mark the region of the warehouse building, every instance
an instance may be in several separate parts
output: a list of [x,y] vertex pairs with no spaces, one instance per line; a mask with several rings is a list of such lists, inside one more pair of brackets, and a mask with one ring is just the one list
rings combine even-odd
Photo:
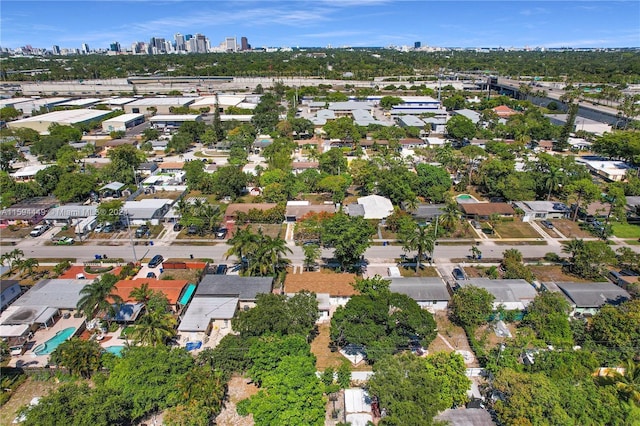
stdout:
[[23,115],[28,116],[32,115],[34,111],[37,112],[42,108],[49,110],[61,103],[66,102],[70,100],[69,98],[56,97],[52,98],[32,98],[20,103],[14,103],[12,106],[17,110],[21,111]]
[[191,121],[202,121],[202,117],[199,115],[157,115],[150,118],[150,122],[152,127],[156,129],[175,129],[180,127],[184,122]]
[[51,124],[68,125],[82,124],[100,120],[103,117],[111,113],[108,111],[86,109],[77,109],[71,110],[56,111],[19,120],[7,123],[8,127],[12,129],[21,128],[30,128],[42,134],[47,133]]
[[144,122],[144,114],[124,114],[119,116],[106,120],[102,123],[102,128],[104,132],[121,131],[125,131],[130,128],[138,125]]
[[153,98],[144,98],[128,103],[123,106],[125,113],[141,113],[146,115],[163,114],[172,114],[173,108],[177,108],[189,106],[194,103],[195,98],[183,97],[155,97]]

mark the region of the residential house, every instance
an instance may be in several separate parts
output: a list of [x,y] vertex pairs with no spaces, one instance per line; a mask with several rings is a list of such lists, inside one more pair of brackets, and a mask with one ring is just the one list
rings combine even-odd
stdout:
[[16,299],[21,295],[21,289],[19,280],[0,280],[0,311],[4,310],[8,306]]
[[570,216],[570,209],[564,204],[559,202],[543,201],[518,201],[513,203],[514,207],[523,211],[522,222],[530,222],[534,220],[561,219]]
[[91,217],[95,218],[97,215],[97,211],[98,205],[94,204],[93,205],[75,204],[68,204],[57,207],[51,208],[43,218],[49,225],[58,226],[69,226]]
[[230,296],[238,299],[240,309],[248,309],[255,306],[256,300],[258,294],[267,294],[272,292],[273,284],[273,277],[245,277],[237,275],[227,275],[205,274],[199,284],[194,294],[194,298],[205,297],[209,297]]
[[30,181],[34,179],[36,174],[40,171],[46,169],[52,165],[50,164],[45,164],[43,165],[29,165],[21,168],[14,172],[10,173],[10,176],[14,178],[17,181],[25,182],[26,181]]
[[139,225],[145,224],[148,222],[153,225],[157,225],[169,210],[174,201],[171,199],[145,199],[138,201],[126,201],[122,207],[123,214],[129,218],[132,224]]
[[311,205],[309,201],[288,201],[286,206],[285,215],[285,220],[288,222],[295,222],[300,219],[311,213],[327,213],[331,214],[337,212],[334,204]]
[[390,291],[397,293],[403,294],[415,300],[421,308],[431,311],[442,311],[447,309],[450,298],[450,295],[446,284],[442,278],[438,277],[414,277],[410,278],[400,277],[391,277]]
[[433,221],[444,213],[445,204],[422,204],[417,206],[416,210],[410,211],[413,218],[419,222],[431,222]]
[[510,117],[513,115],[519,114],[520,113],[504,105],[501,105],[493,108],[492,109],[500,118],[505,119]]
[[536,296],[537,292],[533,286],[525,280],[521,279],[499,279],[477,278],[473,278],[465,280],[456,280],[456,288],[460,288],[472,286],[485,289],[494,296],[493,308],[496,310],[501,306],[508,310],[516,310],[523,311]]
[[589,169],[592,174],[599,176],[609,181],[615,182],[616,181],[624,181],[628,172],[635,169],[631,166],[623,161],[611,160],[606,160],[596,157],[588,157],[584,156],[582,157],[577,157],[575,162],[583,164]]
[[455,110],[451,113],[454,115],[459,115],[469,119],[470,120],[476,125],[480,122],[481,118],[481,114],[476,111],[468,109],[461,109],[459,110]]
[[[368,196],[358,198],[358,205],[362,206],[364,219],[383,219],[392,214],[394,210],[391,202],[388,198],[377,195],[370,195]],[[358,216],[360,208],[350,205],[348,207],[348,214],[352,216]]]
[[466,218],[479,220],[480,219],[488,219],[495,214],[501,217],[512,217],[516,214],[513,208],[509,203],[458,203],[458,204]]
[[319,162],[303,161],[295,161],[293,162],[292,163],[292,174],[293,172],[296,176],[297,175],[305,171],[310,169],[317,170],[319,166]]
[[34,225],[42,221],[50,209],[55,206],[58,202],[54,197],[34,197],[22,201],[0,211],[0,225],[10,225],[22,223],[26,223],[30,225]]
[[316,294],[321,305],[319,322],[323,322],[329,319],[337,306],[345,306],[352,296],[360,294],[353,286],[357,277],[355,274],[325,274],[318,272],[305,272],[295,274],[287,274],[283,288],[284,293],[290,296],[302,291],[309,291]]
[[554,284],[568,299],[572,308],[572,315],[579,314],[595,314],[604,304],[617,305],[632,299],[631,295],[624,289],[610,282],[556,282],[558,283],[544,283],[545,288],[550,291],[555,291]]
[[173,280],[146,278],[137,278],[128,280],[121,280],[116,283],[115,290],[115,294],[119,296],[125,303],[130,304],[138,301],[130,297],[131,292],[136,288],[140,288],[143,284],[147,284],[149,289],[154,291],[163,293],[166,297],[170,305],[174,310],[178,310],[178,304],[181,297],[186,291],[188,284],[188,280]]
[[158,165],[154,162],[145,162],[140,164],[136,170],[136,171],[140,176],[145,178],[154,174],[158,169]]

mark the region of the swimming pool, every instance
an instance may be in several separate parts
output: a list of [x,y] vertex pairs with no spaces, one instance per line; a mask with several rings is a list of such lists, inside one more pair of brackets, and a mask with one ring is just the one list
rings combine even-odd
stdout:
[[466,194],[462,194],[457,196],[458,199],[471,199],[474,198],[470,195]]
[[103,348],[105,351],[119,357],[122,356],[121,353],[125,346],[111,346]]
[[58,332],[55,336],[48,340],[44,343],[37,346],[34,350],[35,354],[39,356],[42,355],[48,355],[52,353],[61,343],[65,341],[75,333],[76,329],[75,327],[69,327]]

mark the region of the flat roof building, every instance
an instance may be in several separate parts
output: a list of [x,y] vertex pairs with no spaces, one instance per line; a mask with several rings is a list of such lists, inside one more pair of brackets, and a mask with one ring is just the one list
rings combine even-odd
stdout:
[[19,120],[6,123],[10,129],[23,128],[30,128],[42,134],[48,132],[49,128],[52,124],[67,125],[71,125],[87,123],[94,121],[98,121],[103,117],[111,113],[109,111],[86,109],[75,109],[71,110],[56,111]]
[[66,102],[70,100],[69,98],[57,97],[51,98],[31,98],[25,101],[11,105],[16,109],[20,111],[25,115],[29,116],[35,111],[39,111],[42,107],[47,108],[52,108],[57,105],[61,103]]
[[126,104],[122,107],[126,113],[142,113],[146,115],[161,114],[172,114],[172,108],[189,106],[195,102],[196,98],[184,97],[154,97],[152,98],[143,98]]
[[202,121],[202,117],[199,115],[156,115],[149,119],[152,127],[157,129],[172,128],[179,128],[183,123],[187,122],[191,122]]
[[125,114],[103,121],[102,128],[104,132],[121,131],[125,131],[130,128],[138,125],[144,122],[144,114],[131,114]]
[[55,106],[62,107],[73,107],[88,108],[93,106],[99,103],[103,99],[97,98],[79,98],[81,99],[76,99],[60,103]]

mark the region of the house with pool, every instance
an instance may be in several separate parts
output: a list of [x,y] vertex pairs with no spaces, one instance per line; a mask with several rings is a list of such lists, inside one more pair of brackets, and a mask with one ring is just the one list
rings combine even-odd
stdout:
[[40,281],[12,303],[0,316],[0,337],[8,340],[10,346],[19,346],[33,340],[39,344],[31,346],[33,351],[36,355],[47,355],[51,352],[63,341],[81,332],[84,326],[84,319],[74,317],[81,290],[92,281],[84,279],[46,279]]

